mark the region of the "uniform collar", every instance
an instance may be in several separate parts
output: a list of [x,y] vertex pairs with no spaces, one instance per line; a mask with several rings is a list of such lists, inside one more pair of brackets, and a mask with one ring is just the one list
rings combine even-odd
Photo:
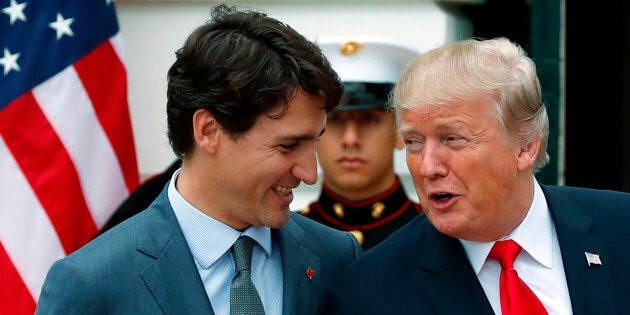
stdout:
[[367,230],[375,228],[384,224],[403,214],[411,202],[407,197],[400,180],[397,176],[396,181],[387,191],[367,199],[358,201],[349,200],[335,193],[327,186],[323,185],[320,198],[311,211],[318,211],[325,219],[338,227],[347,230]]

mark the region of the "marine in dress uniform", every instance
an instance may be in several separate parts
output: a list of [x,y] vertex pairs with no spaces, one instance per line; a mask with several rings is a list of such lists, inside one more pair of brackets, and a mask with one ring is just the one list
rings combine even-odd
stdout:
[[356,236],[364,251],[371,248],[423,211],[419,205],[410,200],[404,190],[398,175],[394,173],[393,160],[394,150],[402,147],[395,134],[395,120],[392,112],[388,110],[388,96],[407,62],[419,54],[417,50],[401,43],[384,38],[361,36],[340,36],[321,39],[317,42],[344,84],[345,92],[341,107],[329,115],[326,132],[318,144],[318,159],[323,172],[322,190],[318,199],[299,212],[303,215],[324,224],[342,230],[350,231]]
[[313,202],[307,207],[300,211],[300,213],[314,220],[337,229],[349,231],[356,237],[364,250],[374,247],[392,233],[422,212],[421,206],[408,198],[398,177],[396,183],[388,191],[365,200],[357,201],[349,200],[335,193],[324,185],[319,199]]

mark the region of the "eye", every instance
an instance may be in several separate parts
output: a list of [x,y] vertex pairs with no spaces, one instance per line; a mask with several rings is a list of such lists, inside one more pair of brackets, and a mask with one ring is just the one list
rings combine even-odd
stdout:
[[290,151],[294,149],[298,146],[298,142],[290,142],[292,143],[280,144],[279,147],[284,151]]
[[467,141],[467,139],[459,135],[449,135],[445,137],[445,141],[448,145],[455,146],[459,146],[464,145]]
[[423,140],[421,138],[415,137],[411,137],[407,138],[403,138],[403,142],[405,146],[407,151],[414,152],[419,152],[422,148],[424,144]]
[[327,123],[332,124],[337,124],[341,122],[341,118],[340,115],[336,114],[330,114],[328,117]]
[[373,114],[366,114],[362,116],[360,122],[365,125],[370,124],[378,123],[380,120],[378,116]]

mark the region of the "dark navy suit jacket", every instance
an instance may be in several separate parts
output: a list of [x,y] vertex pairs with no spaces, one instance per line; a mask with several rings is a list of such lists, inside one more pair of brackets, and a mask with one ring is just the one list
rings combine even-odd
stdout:
[[[423,214],[402,228],[378,246],[369,251],[344,271],[338,287],[330,291],[326,309],[322,314],[449,314],[485,315],[494,313],[459,241],[436,230]],[[559,242],[573,311],[574,315],[601,314],[630,314],[630,194],[615,192],[555,186],[542,186],[555,226]],[[585,252],[600,254],[602,266],[588,265]]]
[[[111,229],[71,255],[55,263],[47,275],[38,303],[36,314],[213,314],[213,310],[185,239],[169,202],[165,188],[155,202],[146,210]],[[272,229],[272,236],[281,253],[283,272],[283,314],[316,314],[324,288],[328,282],[336,280],[340,271],[362,253],[355,238],[349,233],[337,231],[294,213],[286,226],[281,229]],[[306,273],[309,267],[315,272],[310,280]]]

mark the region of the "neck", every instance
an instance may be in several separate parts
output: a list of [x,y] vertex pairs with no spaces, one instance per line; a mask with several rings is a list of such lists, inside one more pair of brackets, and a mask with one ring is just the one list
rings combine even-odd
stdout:
[[324,176],[324,185],[333,193],[345,199],[352,201],[359,201],[368,199],[381,194],[389,190],[397,181],[397,176],[393,171],[380,178],[379,177],[379,182],[375,184],[364,185],[360,186],[349,186],[351,185],[342,186],[326,180]]

